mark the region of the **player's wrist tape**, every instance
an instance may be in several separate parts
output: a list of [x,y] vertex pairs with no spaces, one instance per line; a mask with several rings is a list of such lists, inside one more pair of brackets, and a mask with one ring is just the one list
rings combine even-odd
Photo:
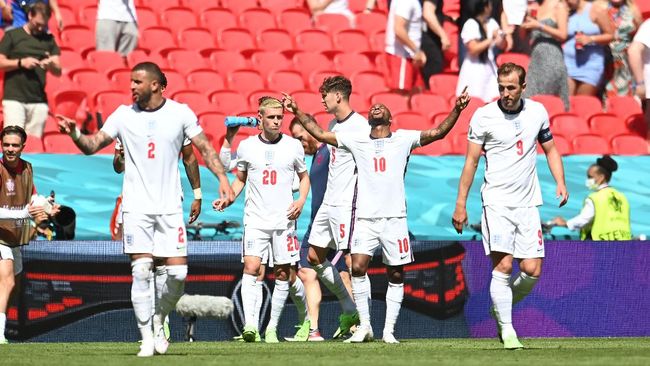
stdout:
[[201,188],[197,188],[193,190],[194,198],[196,200],[201,200],[202,198],[202,193]]
[[71,136],[73,140],[75,142],[79,140],[81,136],[81,134],[77,126],[76,125],[73,131],[72,130]]

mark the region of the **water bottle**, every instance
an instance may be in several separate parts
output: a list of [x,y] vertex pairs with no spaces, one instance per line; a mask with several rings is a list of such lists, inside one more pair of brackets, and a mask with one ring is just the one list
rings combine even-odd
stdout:
[[257,118],[253,117],[226,116],[225,121],[225,125],[228,127],[242,126],[251,127],[255,127],[259,124],[259,120]]

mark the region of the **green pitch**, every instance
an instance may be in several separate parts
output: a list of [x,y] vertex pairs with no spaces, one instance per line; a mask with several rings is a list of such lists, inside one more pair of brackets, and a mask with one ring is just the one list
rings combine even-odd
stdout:
[[495,339],[430,339],[404,340],[398,345],[387,345],[380,342],[352,345],[338,342],[259,344],[247,344],[236,342],[214,342],[172,343],[167,355],[143,359],[135,357],[138,347],[138,343],[31,343],[0,345],[0,358],[2,365],[46,365],[50,366],[95,365],[99,366],[138,365],[186,365],[190,366],[209,365],[241,365],[245,366],[266,365],[351,365],[355,366],[406,365],[515,365],[519,366],[562,365],[650,365],[650,338],[566,338],[562,339],[522,339],[526,349],[517,351],[505,351]]

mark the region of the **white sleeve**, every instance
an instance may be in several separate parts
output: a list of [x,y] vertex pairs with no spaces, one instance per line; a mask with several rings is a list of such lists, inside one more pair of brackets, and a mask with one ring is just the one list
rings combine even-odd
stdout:
[[638,42],[643,44],[647,47],[650,48],[650,18],[642,23],[634,37],[633,41]]
[[405,139],[408,141],[410,146],[410,150],[412,150],[416,148],[421,146],[420,142],[421,138],[421,131],[415,130],[404,130],[405,135]]
[[0,208],[0,219],[21,219],[32,218],[29,214],[28,209],[26,206],[25,208],[18,210],[12,209]]
[[399,16],[409,21],[411,20],[413,10],[412,9],[412,8],[407,1],[401,0],[403,1],[394,1],[396,2],[394,10],[394,15]]
[[335,132],[335,136],[337,140],[338,147],[341,148],[345,148],[349,150],[350,137],[352,137],[350,135],[343,132]]
[[464,44],[466,44],[472,40],[480,40],[481,36],[479,28],[479,25],[475,19],[469,18],[465,23],[462,29],[461,34],[461,38]]
[[101,129],[105,133],[111,137],[112,139],[116,139],[118,135],[121,122],[120,114],[122,114],[122,110],[123,106],[119,106],[112,114],[108,116]]
[[469,127],[467,137],[470,142],[482,145],[485,143],[486,132],[481,123],[482,121],[482,114],[479,108],[473,115]]
[[246,145],[245,141],[242,141],[239,145],[237,151],[237,163],[236,165],[238,170],[244,172],[248,170],[248,162],[246,161],[247,157],[246,152]]
[[199,134],[203,131],[201,127],[197,117],[193,111],[187,106],[183,106],[185,107],[185,112],[183,118],[183,126],[184,132],[186,139],[191,139]]
[[590,223],[593,219],[595,215],[595,210],[593,202],[591,199],[587,198],[581,211],[578,215],[566,221],[568,230],[578,230]]
[[305,160],[304,150],[301,143],[296,140],[295,139],[296,152],[296,156],[294,162],[294,168],[297,173],[301,173],[306,171],[307,170]]

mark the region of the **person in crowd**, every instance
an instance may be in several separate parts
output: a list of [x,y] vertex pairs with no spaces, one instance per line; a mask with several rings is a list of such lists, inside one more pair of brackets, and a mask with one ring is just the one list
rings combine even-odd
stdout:
[[636,97],[640,99],[642,103],[646,125],[646,140],[648,144],[648,151],[650,154],[650,88],[646,88],[646,84],[650,84],[650,19],[643,22],[639,28],[628,50],[629,65],[632,72],[633,79],[632,86]]
[[605,66],[606,47],[614,38],[614,27],[607,13],[606,8],[598,3],[593,3],[586,0],[567,0],[570,11],[568,26],[568,39],[563,46],[564,58],[568,73],[569,95],[589,95],[596,96],[603,81]]
[[426,63],[427,59],[425,52],[421,49],[422,25],[422,6],[418,0],[392,1],[389,12],[385,37],[386,42],[385,53],[388,70],[388,84],[389,88],[409,91],[416,87],[424,87],[420,68]]
[[[58,5],[58,0],[11,0],[11,10],[10,14],[11,26],[13,28],[17,28],[21,27],[28,22],[31,7],[38,3],[49,4],[52,13],[55,17],[58,30],[62,30],[64,26],[64,22]],[[4,9],[3,14],[4,16]],[[46,28],[47,30],[47,23]]]
[[586,187],[592,192],[586,198],[582,209],[578,215],[568,220],[560,216],[554,218],[551,223],[556,226],[566,227],[572,230],[580,230],[580,239],[597,241],[606,240],[631,240],[630,207],[627,199],[624,194],[609,185],[612,175],[618,168],[616,161],[609,155],[604,155],[588,168],[587,173]]
[[133,0],[100,0],[98,5],[96,27],[95,31],[96,49],[101,50],[116,51],[125,57],[137,47],[139,34],[137,20],[136,8]]
[[341,14],[345,16],[349,19],[351,27],[354,25],[354,13],[350,10],[348,0],[307,0],[307,5],[314,18],[321,14]]
[[445,67],[443,52],[449,49],[451,46],[450,40],[443,27],[444,15],[442,11],[443,5],[443,0],[424,0],[422,6],[423,17],[425,25],[422,35],[421,48],[426,53],[426,61],[422,68],[422,77],[427,89],[429,79],[432,75],[441,73]]

